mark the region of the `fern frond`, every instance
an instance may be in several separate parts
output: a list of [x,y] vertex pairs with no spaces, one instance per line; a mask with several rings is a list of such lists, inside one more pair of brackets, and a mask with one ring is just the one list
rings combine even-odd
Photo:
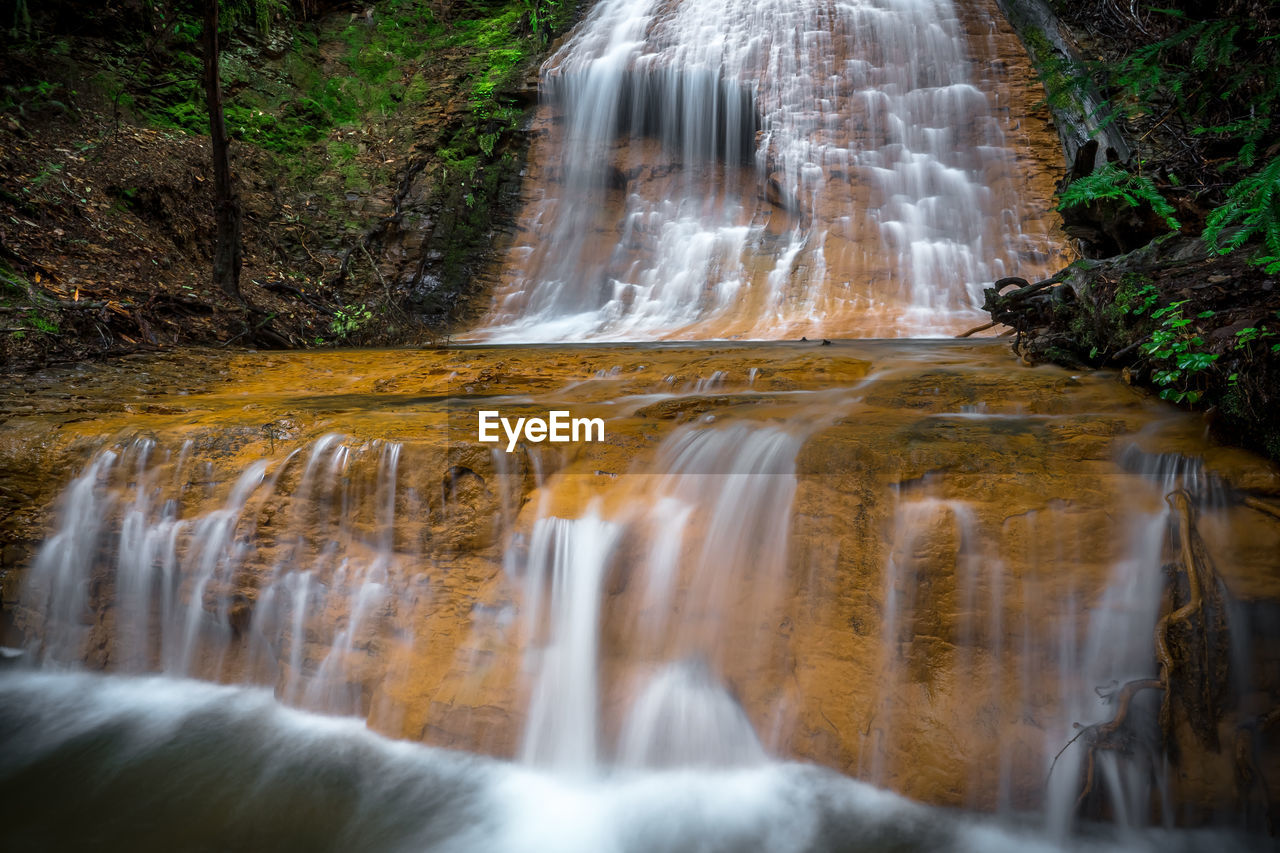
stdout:
[[1141,207],[1145,202],[1162,219],[1171,230],[1179,230],[1180,224],[1174,216],[1175,210],[1149,178],[1128,172],[1115,163],[1108,163],[1093,173],[1071,182],[1060,195],[1058,209],[1062,210],[1076,205],[1111,199],[1120,200],[1130,207]]
[[[1254,173],[1240,180],[1227,191],[1225,203],[1209,215],[1202,236],[1205,242],[1220,254],[1226,254],[1257,238],[1261,239],[1266,249],[1265,256],[1254,259],[1254,263],[1270,266],[1280,260],[1280,156],[1274,158]],[[1228,227],[1237,229],[1224,240],[1223,233]]]

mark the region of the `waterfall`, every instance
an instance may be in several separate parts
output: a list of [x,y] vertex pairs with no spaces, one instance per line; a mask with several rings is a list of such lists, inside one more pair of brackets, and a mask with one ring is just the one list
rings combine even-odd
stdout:
[[[618,533],[617,527],[590,515],[580,519],[544,518],[535,523],[530,549],[533,555],[528,571],[531,601],[537,602],[544,587],[550,586],[550,601],[547,614],[552,634],[550,644],[543,651],[521,757],[526,761],[568,772],[590,771],[598,761],[597,743],[597,653],[603,576]],[[535,619],[540,614],[536,603],[530,610]]]
[[[61,529],[49,539],[28,580],[28,598],[44,616],[33,636],[43,661],[65,667],[86,660],[123,672],[154,672],[269,685],[288,703],[328,713],[366,715],[396,676],[376,651],[413,627],[414,570],[426,556],[404,554],[406,518],[398,506],[401,444],[357,441],[333,432],[278,458],[257,460],[236,476],[225,494],[206,480],[204,496],[189,494],[208,473],[192,463],[190,442],[169,453],[148,436],[102,449],[65,491]],[[636,473],[637,491],[607,518],[590,508],[578,518],[556,516],[561,476],[536,476],[544,499],[538,501],[526,536],[509,517],[498,538],[505,542],[503,575],[518,580],[530,692],[520,755],[528,764],[587,775],[607,766],[729,765],[763,760],[765,753],[751,722],[720,677],[723,627],[744,619],[765,618],[783,603],[796,456],[808,434],[830,420],[826,408],[810,408],[782,423],[701,423],[676,430],[656,450],[652,467]],[[635,626],[627,649],[601,650],[601,621],[619,572],[634,591],[614,615]],[[621,681],[639,680],[629,722],[603,742],[603,673],[614,691]],[[764,636],[735,653],[768,659],[777,641]],[[502,453],[497,485],[508,492],[521,474]],[[724,370],[687,383],[698,394],[728,383]],[[447,573],[428,569],[427,584],[442,588]],[[506,618],[499,612],[475,613],[476,623]],[[691,726],[681,734],[666,729],[675,722]]]
[[[231,849],[287,836],[315,849],[704,850],[1227,848],[1236,836],[1172,829],[1213,816],[1252,831],[1267,819],[1264,704],[1278,696],[1275,562],[1280,530],[1238,496],[1274,487],[1276,469],[1213,446],[1202,423],[1102,374],[1012,365],[1002,341],[839,340],[950,335],[979,322],[982,287],[1007,274],[1035,279],[1061,263],[1065,249],[1050,233],[1052,155],[1036,149],[1032,87],[1011,84],[1014,36],[984,0],[601,0],[543,67],[520,225],[503,251],[501,283],[471,345],[388,352],[217,353],[218,379],[191,381],[185,362],[154,362],[144,406],[105,407],[96,425],[36,412],[0,421],[73,469],[12,613],[34,669],[0,679],[0,790],[0,821],[33,847],[57,847],[68,827],[22,797],[73,765],[93,783],[50,794],[111,840],[154,825],[158,847],[189,848],[188,816]],[[1183,774],[1160,739],[1156,690],[1134,702],[1121,749],[1088,752],[1126,682],[1158,677],[1155,631],[1181,594],[1177,548],[1199,536],[1205,554],[1222,553],[1219,659],[1234,749],[1196,748],[1189,712],[1177,709],[1198,775]],[[479,411],[534,417],[564,411],[600,417],[604,434],[587,442],[481,441]],[[1078,832],[1082,813],[1119,826]],[[86,367],[81,391],[109,396]]]
[[[317,439],[308,453],[252,462],[234,481],[226,495],[191,496],[201,472],[194,469],[189,442],[175,452],[158,452],[154,438],[142,437],[101,451],[65,491],[61,526],[40,553],[28,580],[30,601],[42,602],[38,654],[48,663],[66,667],[89,659],[123,672],[151,672],[268,683],[281,679],[281,695],[290,702],[334,713],[360,713],[363,701],[354,664],[376,627],[392,610],[393,591],[387,586],[398,559],[393,548],[399,444],[378,441],[353,446],[337,433]],[[308,647],[310,634],[332,634],[318,662]],[[272,520],[261,530],[263,516],[284,512],[273,501],[292,507],[283,530]],[[280,488],[302,455],[307,458],[295,489]],[[359,476],[366,456],[377,458],[371,484]],[[114,568],[99,587],[102,556],[114,554]],[[313,627],[316,611],[337,620],[320,628]],[[111,622],[87,619],[110,605]],[[260,562],[276,552],[273,567],[263,576]],[[184,515],[183,503],[196,506]]]
[[[264,685],[285,705],[360,719],[389,734],[503,756],[577,784],[605,784],[638,772],[746,770],[798,755],[891,789],[927,796],[945,778],[954,805],[1011,816],[1038,810],[1049,833],[1067,837],[1087,766],[1078,728],[1111,720],[1118,684],[1157,675],[1153,630],[1166,605],[1179,515],[1164,498],[1182,489],[1193,496],[1198,527],[1237,587],[1262,552],[1245,546],[1265,531],[1240,516],[1230,488],[1196,456],[1144,448],[1196,449],[1200,427],[1102,376],[1080,378],[1052,368],[1020,372],[1012,389],[1000,345],[873,343],[638,348],[640,355],[596,357],[542,392],[528,381],[548,364],[545,347],[468,349],[477,375],[504,367],[519,395],[485,387],[484,405],[601,407],[612,442],[563,448],[525,442],[512,453],[422,429],[423,411],[453,417],[453,399],[425,394],[418,412],[393,395],[384,406],[409,425],[395,441],[358,439],[317,422],[314,437],[264,441],[224,456],[182,425],[103,443],[64,489],[55,525],[27,575],[17,616],[33,657],[42,665]],[[1180,782],[1149,729],[1160,696],[1151,690],[1132,706],[1134,754],[1098,756],[1096,791],[1107,813],[1129,827],[1182,821]],[[1256,705],[1265,692],[1252,648],[1269,627],[1265,609],[1228,600],[1230,696]],[[394,367],[415,382],[449,354],[426,352]]]
[[995,9],[960,11],[944,0],[873,2],[746,0],[660,4],[647,0],[602,0],[542,69],[543,114],[534,156],[550,162],[528,178],[520,241],[510,250],[507,274],[478,337],[500,341],[663,338],[935,335],[976,323],[983,285],[1006,275],[1038,276],[1060,252],[1045,226],[1037,223],[1025,144],[987,78],[997,66]]
[[[775,610],[780,602],[788,548],[788,532],[795,481],[794,459],[808,427],[702,426],[677,431],[658,448],[654,465],[640,477],[644,494],[631,497],[615,520],[605,521],[592,511],[574,520],[542,514],[534,523],[525,577],[529,618],[546,621],[548,641],[540,653],[522,758],[538,765],[585,772],[615,760],[626,766],[727,765],[762,760],[765,753],[746,714],[718,680],[718,660],[726,651],[717,638],[728,623]],[[603,750],[598,746],[600,693],[597,681],[602,668],[616,681],[636,677],[648,680],[615,743]],[[622,574],[633,594],[614,606],[613,618],[633,627],[625,649],[610,649],[607,657],[601,655],[599,634],[609,572]],[[617,554],[621,540],[650,543],[625,558]],[[747,646],[735,652],[749,656],[769,652]],[[730,602],[748,612],[730,612]],[[543,615],[543,595],[550,595]]]
[[[1071,743],[1076,725],[1102,722],[1113,717],[1120,687],[1127,682],[1158,676],[1152,637],[1163,608],[1163,587],[1177,522],[1171,503],[1164,498],[1182,489],[1193,496],[1203,513],[1221,513],[1228,505],[1220,483],[1206,473],[1199,461],[1174,454],[1145,454],[1131,447],[1122,454],[1121,461],[1135,475],[1129,483],[1135,506],[1126,528],[1129,538],[1101,597],[1092,605],[1083,637],[1059,651],[1060,660],[1071,663],[1064,682],[1062,716],[1050,735],[1062,746],[1047,791],[1046,819],[1052,832],[1063,838],[1072,824],[1083,768],[1083,746]],[[1159,804],[1159,821],[1170,828],[1177,818],[1171,795],[1171,773],[1157,729],[1134,727],[1132,753],[1126,761],[1113,754],[1101,754],[1098,773],[1105,778],[1108,803],[1118,824],[1141,827],[1149,822],[1152,799]],[[1161,696],[1150,691],[1134,699],[1134,705],[1154,720]],[[1232,688],[1239,696],[1253,688],[1246,668],[1235,662]]]
[[[802,853],[957,850],[1015,853],[1029,849],[1116,852],[1139,849],[1181,853],[1207,849],[1239,853],[1259,848],[1224,832],[1123,836],[1100,832],[1072,848],[1048,846],[1029,831],[929,808],[819,768],[780,763],[712,771],[670,770],[588,785],[451,751],[381,739],[353,721],[318,717],[283,708],[259,690],[152,678],[104,679],[81,675],[34,673],[0,680],[0,807],[7,842],[20,849],[78,849],[84,840],[83,822],[65,819],[68,811],[93,817],[93,843],[106,847],[164,850],[249,848],[334,853],[356,849],[378,853],[412,850],[597,853],[695,849],[709,853]],[[66,774],[74,773],[80,784],[66,786]]]
[[764,763],[767,755],[742,707],[722,686],[703,659],[692,659],[667,665],[655,675],[629,714],[620,739],[618,762],[627,767],[726,767]]

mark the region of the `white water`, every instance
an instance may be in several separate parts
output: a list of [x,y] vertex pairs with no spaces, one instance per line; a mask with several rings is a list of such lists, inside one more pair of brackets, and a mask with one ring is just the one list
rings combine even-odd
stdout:
[[598,708],[597,674],[600,612],[604,574],[619,534],[619,527],[590,514],[578,519],[543,517],[534,523],[527,575],[529,614],[535,621],[543,616],[539,602],[549,587],[549,603],[545,617],[549,624],[550,642],[542,649],[522,754],[523,760],[563,772],[582,773],[593,771],[600,759],[597,746]]
[[670,4],[641,0],[602,0],[543,69],[542,92],[547,109],[564,118],[538,153],[553,160],[528,189],[522,241],[511,251],[509,280],[477,335],[495,341],[878,335],[934,335],[976,319],[983,285],[1008,274],[1033,275],[1053,249],[1047,233],[1024,229],[1027,199],[996,93],[977,88],[977,65],[992,62],[990,44],[967,36],[953,3],[940,0],[828,2],[824,0],[703,0]]
[[[62,528],[48,540],[28,578],[24,599],[40,621],[31,631],[36,658],[48,667],[77,667],[83,660],[121,672],[150,672],[274,685],[283,702],[330,713],[364,715],[385,673],[370,651],[390,631],[411,631],[412,599],[424,559],[395,549],[396,529],[412,519],[397,515],[400,444],[384,442],[359,443],[333,433],[276,460],[249,465],[223,496],[212,491],[201,500],[186,494],[199,473],[186,444],[176,453],[157,452],[155,441],[145,437],[103,450],[67,488],[61,503]],[[525,547],[520,536],[506,550],[506,573],[523,579],[520,612],[527,637],[531,692],[521,758],[530,764],[586,776],[606,765],[738,764],[763,760],[764,752],[744,712],[706,665],[724,653],[717,632],[735,616],[730,607],[766,612],[779,603],[786,570],[795,454],[824,418],[812,416],[782,425],[696,425],[677,431],[659,449],[652,474],[640,479],[658,488],[651,503],[638,499],[612,520],[592,512],[564,519],[543,508],[534,513]],[[627,621],[635,626],[628,664],[652,673],[619,740],[601,744],[599,635],[608,574],[617,568],[616,547],[624,535],[646,543],[625,568],[642,593]],[[738,648],[739,655],[764,654],[776,642],[765,635],[760,648]],[[117,555],[100,586],[102,554]],[[496,484],[503,488],[523,472],[507,469]],[[514,516],[499,522],[501,536],[513,535]],[[477,622],[507,617],[476,611]],[[551,495],[559,482],[552,476],[542,490]],[[110,613],[106,625],[85,615]],[[249,565],[271,566],[264,577]]]
[[[954,581],[960,616],[956,639],[959,677],[967,679],[966,701],[976,710],[1013,704],[1042,731],[1046,781],[1042,804],[1046,829],[1055,838],[1066,838],[1077,820],[1077,800],[1083,785],[1085,741],[1077,737],[1081,727],[1108,721],[1115,715],[1114,697],[1121,684],[1158,675],[1152,637],[1165,603],[1166,568],[1176,555],[1176,516],[1164,496],[1186,489],[1206,516],[1221,512],[1225,505],[1221,483],[1206,475],[1198,461],[1175,455],[1147,455],[1130,447],[1120,461],[1129,472],[1111,484],[1123,498],[1124,510],[1110,530],[1090,530],[1096,542],[1118,531],[1124,538],[1106,584],[1098,593],[1070,587],[1064,597],[1053,575],[1072,565],[1093,542],[1074,542],[1060,530],[1068,514],[1051,511],[1024,519],[1034,549],[1018,575],[1007,572],[1001,549],[1017,542],[1007,530],[985,528],[970,501],[939,496],[944,481],[925,481],[915,492],[898,497],[884,582],[885,609],[876,704],[883,718],[911,717],[912,657],[938,653],[912,645],[936,628],[912,623],[936,614],[938,587]],[[1173,768],[1153,723],[1130,726],[1131,755],[1100,751],[1098,772],[1113,821],[1127,828],[1147,826],[1154,819],[1171,829],[1179,815],[1171,798]],[[895,740],[911,740],[914,731],[879,725],[867,735],[860,777],[876,783],[888,780],[883,759]],[[1011,771],[1025,745],[1010,736],[990,758],[998,783],[998,810],[1011,812]],[[1030,693],[1041,680],[1034,668],[1045,663],[1059,668],[1057,690],[1051,698]],[[1133,703],[1154,721],[1161,693],[1149,690]],[[1233,669],[1237,697],[1250,691],[1248,668],[1237,661]],[[1020,663],[1012,683],[1003,683],[999,661],[1008,655]],[[938,551],[954,557],[954,578],[938,576]],[[985,723],[977,712],[972,725]]]
[[[1114,693],[1126,682],[1158,676],[1151,639],[1162,612],[1165,567],[1171,556],[1177,517],[1164,497],[1185,489],[1207,513],[1223,510],[1225,502],[1220,483],[1207,476],[1199,463],[1173,454],[1152,456],[1130,451],[1125,460],[1134,473],[1134,508],[1126,526],[1129,538],[1101,598],[1091,607],[1086,628],[1080,639],[1066,638],[1057,656],[1078,688],[1066,691],[1058,723],[1046,733],[1047,744],[1067,744],[1076,732],[1076,724],[1102,722],[1114,716]],[[1171,798],[1172,768],[1156,731],[1138,731],[1129,761],[1105,752],[1099,756],[1099,772],[1106,780],[1104,788],[1117,823],[1127,826],[1148,824],[1152,801],[1159,803],[1159,818],[1165,826],[1173,826],[1176,814]],[[1070,830],[1081,783],[1084,747],[1077,742],[1063,751],[1052,771],[1046,794],[1046,819],[1050,830],[1061,837]],[[1236,665],[1234,689],[1239,696],[1250,689],[1247,669]],[[1160,701],[1159,693],[1149,693],[1134,702],[1152,708]]]
[[11,849],[83,849],[87,837],[104,850],[256,849],[279,851],[493,851],[499,853],[674,851],[801,853],[805,851],[971,851],[989,853],[1068,850],[1111,851],[1249,850],[1251,839],[1220,833],[1146,833],[1057,846],[1028,832],[933,810],[830,772],[800,765],[772,764],[737,770],[681,770],[625,774],[588,784],[453,752],[379,738],[354,721],[321,717],[281,707],[267,692],[172,679],[5,673],[0,676],[0,816]]
[[[614,520],[602,520],[593,509],[575,520],[556,517],[543,510],[534,523],[526,567],[508,566],[526,578],[526,611],[536,626],[544,619],[548,641],[538,652],[533,668],[535,687],[521,758],[540,766],[583,774],[614,761],[631,766],[707,765],[726,766],[763,760],[765,753],[743,710],[716,679],[714,662],[727,652],[718,638],[723,627],[744,614],[767,613],[778,606],[785,578],[791,505],[796,486],[794,461],[805,434],[823,421],[814,419],[804,426],[699,426],[677,431],[659,447],[654,464],[643,474],[632,474],[653,489],[631,501]],[[601,750],[598,672],[607,664],[645,682],[616,744]],[[626,611],[612,617],[628,627],[627,648],[611,650],[608,662],[602,659],[599,646],[606,577],[621,572],[639,593]],[[619,541],[628,536],[639,544],[626,560],[616,554]],[[747,657],[767,654],[769,649],[749,646],[732,650]],[[762,645],[775,645],[777,640],[765,636]],[[557,489],[555,477],[543,489]]]
[[[382,442],[352,444],[332,433],[278,461],[261,460],[247,467],[223,498],[205,502],[187,494],[195,475],[189,443],[174,454],[157,454],[154,440],[145,437],[102,452],[68,487],[62,499],[63,528],[43,547],[29,577],[27,599],[44,619],[35,653],[49,666],[74,666],[99,654],[90,648],[92,625],[83,615],[110,601],[114,611],[108,652],[111,669],[122,672],[160,671],[175,676],[225,677],[232,654],[244,655],[249,681],[280,684],[281,697],[290,702],[336,713],[363,713],[358,674],[349,667],[358,645],[367,644],[373,621],[388,615],[391,576],[398,576],[393,541],[399,444]],[[252,602],[235,593],[244,564],[260,558],[274,566]],[[92,602],[88,597],[103,549],[116,555],[111,587]],[[318,665],[308,672],[304,647],[316,613],[326,614],[329,623],[312,634],[324,653]],[[277,490],[278,479],[300,465],[302,470],[294,490]],[[267,510],[289,519],[259,532],[259,520]],[[375,461],[370,480],[354,475],[370,455]],[[183,502],[196,503],[196,513],[183,515]]]

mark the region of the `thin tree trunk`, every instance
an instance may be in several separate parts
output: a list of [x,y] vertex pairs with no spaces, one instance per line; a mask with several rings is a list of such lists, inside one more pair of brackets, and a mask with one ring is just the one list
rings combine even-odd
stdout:
[[242,301],[239,281],[242,263],[241,242],[241,210],[233,185],[229,161],[229,141],[227,137],[223,112],[219,70],[218,17],[218,0],[205,0],[204,15],[204,58],[205,86],[210,125],[214,179],[216,231],[213,265],[213,284],[238,301]]

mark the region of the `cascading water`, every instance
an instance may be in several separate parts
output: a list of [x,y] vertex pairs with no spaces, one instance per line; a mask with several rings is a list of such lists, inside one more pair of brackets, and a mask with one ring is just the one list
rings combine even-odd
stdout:
[[542,654],[521,757],[526,761],[563,771],[591,771],[597,766],[597,695],[598,637],[603,576],[618,533],[616,527],[590,514],[580,519],[544,518],[534,524],[528,573],[530,612],[535,619],[542,614],[537,604],[545,587],[551,587],[548,615],[554,634]]
[[[45,619],[37,654],[50,664],[66,665],[103,655],[114,670],[277,683],[285,701],[332,712],[363,713],[358,677],[348,668],[372,621],[386,617],[391,608],[388,580],[396,571],[392,539],[399,444],[378,442],[353,447],[333,433],[316,441],[305,455],[295,451],[274,465],[263,459],[247,467],[226,495],[199,502],[187,494],[199,474],[187,443],[175,455],[157,452],[154,438],[140,438],[102,451],[68,489],[63,500],[64,529],[49,541],[32,570],[28,593]],[[103,552],[116,554],[110,589],[96,593],[112,602],[112,624],[88,623],[82,617],[96,606],[87,597]],[[269,502],[287,497],[294,507],[287,527],[259,530],[261,516],[282,511]],[[267,576],[255,580],[251,599],[238,590],[247,563],[274,561]],[[332,631],[319,664],[308,657],[308,637]],[[364,455],[377,456],[376,470],[365,483],[350,478]],[[276,486],[300,463],[303,468],[296,491],[288,493]],[[323,630],[314,625],[317,610],[330,619]],[[183,502],[199,507],[186,518],[180,513]]]
[[604,0],[543,68],[544,128],[535,156],[551,163],[529,179],[521,240],[511,249],[506,281],[477,336],[491,340],[611,339],[938,335],[976,324],[983,285],[1007,274],[1034,278],[1060,257],[1061,248],[1032,213],[1035,164],[994,91],[976,85],[1000,67],[994,11],[926,0],[841,3],[762,0],[660,4],[645,0]]
[[[1202,514],[1211,516],[1226,510],[1220,484],[1207,477],[1197,462],[1178,455],[1148,457],[1131,446],[1121,457],[1136,462],[1134,474],[1106,487],[1126,502],[1115,529],[1129,539],[1118,550],[1101,594],[1085,604],[1077,587],[1055,588],[1048,575],[1081,556],[1078,545],[1055,528],[1066,519],[1053,510],[1025,520],[1036,543],[1027,572],[1011,573],[1001,560],[1019,538],[1013,530],[986,529],[970,501],[939,496],[940,484],[925,483],[916,494],[900,496],[894,518],[892,544],[887,568],[878,714],[887,719],[909,714],[915,667],[937,649],[920,648],[921,640],[939,632],[935,601],[938,583],[953,582],[957,623],[940,629],[957,637],[956,671],[970,680],[977,725],[986,709],[1009,704],[1026,709],[1043,733],[1043,755],[1053,755],[1044,792],[1047,824],[1057,837],[1065,837],[1073,820],[1085,775],[1084,762],[1088,741],[1080,743],[1080,728],[1112,719],[1121,685],[1158,676],[1153,634],[1161,613],[1176,517],[1164,496],[1182,492],[1197,496]],[[1145,825],[1153,812],[1168,827],[1178,815],[1170,799],[1170,771],[1154,727],[1133,726],[1125,755],[1107,751],[1098,756],[1110,812],[1123,826]],[[1002,812],[1013,808],[1012,768],[1026,747],[1019,736],[1002,739],[992,761],[996,805]],[[870,763],[859,776],[884,782],[883,758],[894,750],[893,739],[912,739],[912,727],[884,726],[873,731],[874,744],[864,752]],[[1045,707],[1043,674],[1032,669],[1038,660],[1060,666],[1049,707]],[[1136,702],[1133,715],[1154,719],[1161,694],[1153,690]],[[939,549],[954,556],[954,578],[945,580],[936,574]],[[1237,666],[1235,690],[1250,692],[1248,669]],[[1031,620],[1055,620],[1048,625],[1034,625]]]
[[[1063,696],[1062,716],[1049,735],[1062,744],[1069,744],[1077,721],[1099,722],[1112,717],[1123,685],[1158,676],[1158,663],[1151,653],[1152,637],[1163,608],[1165,574],[1179,525],[1172,498],[1180,493],[1195,497],[1202,515],[1221,515],[1228,505],[1220,483],[1209,477],[1198,462],[1175,454],[1150,456],[1130,448],[1121,458],[1141,481],[1128,491],[1135,500],[1132,520],[1126,525],[1130,539],[1113,568],[1102,598],[1093,604],[1083,636],[1068,639],[1068,645],[1058,650],[1057,657],[1067,663],[1077,687]],[[1172,827],[1176,812],[1171,800],[1170,766],[1155,731],[1137,731],[1127,761],[1105,752],[1094,772],[1105,777],[1110,809],[1118,822],[1129,825],[1145,823],[1153,799],[1158,803],[1160,820]],[[1059,754],[1047,790],[1049,825],[1058,835],[1065,834],[1072,821],[1084,768],[1084,749],[1078,746]],[[1236,691],[1246,692],[1252,689],[1246,667],[1235,665]],[[1159,703],[1159,694],[1149,694],[1136,701],[1148,702],[1148,711]]]
[[[371,430],[398,438],[367,442],[326,431],[335,398],[314,390],[332,370],[297,361],[306,396],[267,397],[246,378],[228,398],[306,420],[304,398],[318,413],[309,439],[264,433],[227,457],[200,457],[208,438],[166,415],[137,437],[107,443],[65,490],[57,528],[29,573],[21,618],[35,655],[61,668],[74,664],[265,685],[286,705],[359,717],[385,733],[517,758],[570,784],[611,786],[637,772],[733,773],[798,755],[917,797],[1011,815],[1035,808],[1064,840],[1085,776],[1085,746],[1074,729],[1110,720],[1117,683],[1156,674],[1154,638],[1178,515],[1163,496],[1180,488],[1196,495],[1198,525],[1245,602],[1266,597],[1267,557],[1231,549],[1278,534],[1233,501],[1231,489],[1184,453],[1152,454],[1139,446],[1174,446],[1207,454],[1195,426],[1102,377],[1077,378],[1056,370],[1023,371],[1011,393],[1000,345],[871,343],[579,350],[551,391],[531,391],[530,379],[555,364],[544,349],[494,348],[373,360],[366,382],[379,396],[343,387]],[[475,405],[604,412],[611,441],[570,452],[526,443],[517,454],[476,446],[469,426],[443,430],[467,389]],[[1132,826],[1193,820],[1188,790],[1151,754],[1096,757],[1105,812]],[[1258,696],[1265,661],[1248,661],[1254,604],[1230,612],[1232,696]],[[1152,720],[1160,699],[1154,692],[1133,706],[1135,717]],[[423,375],[448,376],[452,394],[434,394]],[[441,360],[475,359],[459,379]],[[187,404],[217,410],[217,394]]]
[[[607,523],[592,513],[573,520],[544,515],[535,522],[526,573],[531,616],[538,618],[543,587],[550,588],[549,640],[541,655],[523,756],[534,764],[592,770],[608,757],[629,766],[722,763],[728,765],[764,758],[759,741],[741,708],[717,681],[706,663],[727,653],[717,635],[732,616],[726,610],[733,604],[751,616],[775,608],[786,571],[787,532],[795,486],[794,460],[807,430],[795,425],[699,426],[675,431],[659,448],[639,496],[622,498],[617,518]],[[616,683],[636,679],[648,682],[615,746],[603,752],[597,746],[598,673],[602,670]],[[626,647],[601,656],[599,635],[605,583],[610,572],[622,575],[636,597],[611,618],[627,625]],[[737,654],[768,657],[769,649],[752,644],[734,649]],[[619,542],[629,536],[634,543],[629,554],[617,554]],[[554,491],[561,486],[554,477],[543,488]]]
[[[1265,739],[1277,683],[1280,530],[1245,498],[1280,492],[1274,468],[1218,452],[1196,422],[1102,376],[1015,367],[995,341],[487,346],[400,353],[220,354],[208,364],[154,365],[155,389],[90,423],[44,414],[3,424],[78,463],[48,537],[26,574],[15,620],[30,659],[48,669],[105,669],[131,678],[24,672],[0,680],[0,822],[29,846],[75,845],[75,832],[50,819],[43,781],[74,766],[93,782],[73,792],[104,839],[164,849],[195,846],[186,822],[205,828],[209,846],[320,849],[798,850],[1249,847],[1257,838],[1152,829],[1214,820],[1257,831],[1275,810],[1265,783],[1280,767]],[[1061,258],[1045,217],[1053,156],[1033,146],[1031,97],[1013,84],[1012,36],[981,2],[601,2],[545,67],[523,218],[489,317],[475,335],[495,341],[941,335],[974,324],[980,287],[1007,273],[1034,278]],[[604,420],[604,440],[557,447],[528,436],[508,448],[477,440],[478,410],[525,417],[563,409]],[[1145,688],[1111,731],[1126,686],[1162,679],[1161,642],[1187,646],[1182,683],[1225,672],[1203,708],[1181,687]],[[1160,631],[1204,573],[1218,625]],[[505,763],[381,740],[332,715],[359,717],[382,734],[512,760]],[[866,782],[927,802],[1000,815],[987,823],[915,805]],[[178,763],[192,804],[156,800]],[[1072,834],[1081,813],[1112,819],[1124,832]],[[1161,742],[1162,691],[1182,726]],[[1231,749],[1211,749],[1207,717]]]

